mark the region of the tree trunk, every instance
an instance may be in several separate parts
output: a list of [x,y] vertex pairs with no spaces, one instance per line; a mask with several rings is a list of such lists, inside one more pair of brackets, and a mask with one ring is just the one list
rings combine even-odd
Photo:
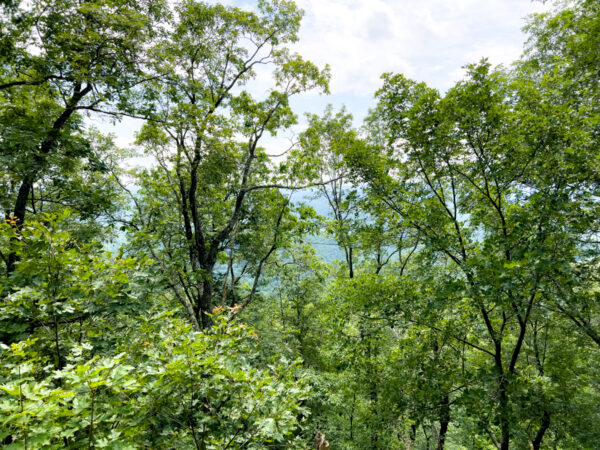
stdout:
[[450,415],[450,399],[447,393],[442,400],[440,412],[440,428],[438,440],[437,450],[444,450],[446,436],[451,418]]
[[[26,210],[26,205],[34,182],[30,176],[26,176],[20,185],[13,212],[13,216],[16,222],[15,228],[20,229],[23,225],[25,220]],[[6,276],[10,276],[14,272],[16,263],[18,258],[16,252],[10,251],[7,258]]]
[[201,325],[202,329],[208,329],[212,324],[211,318],[208,314],[212,313],[212,304],[213,282],[212,278],[213,268],[207,271],[208,277],[209,278],[202,282],[202,290],[198,300],[196,311],[198,321]]
[[539,450],[541,446],[542,441],[545,434],[550,425],[550,414],[546,411],[544,411],[541,424],[537,434],[533,442],[532,441],[532,446],[534,450]]
[[349,247],[347,261],[348,261],[349,273],[349,278],[352,279],[354,278],[353,257],[353,248],[351,247]]
[[500,375],[499,390],[500,416],[501,440],[500,450],[509,450],[510,436],[510,422],[508,416],[508,406],[507,385],[506,387],[507,382],[503,374]]

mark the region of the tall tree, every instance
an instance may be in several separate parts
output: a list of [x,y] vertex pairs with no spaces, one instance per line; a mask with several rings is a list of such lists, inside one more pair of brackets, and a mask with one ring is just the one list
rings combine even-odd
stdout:
[[[526,29],[530,36],[524,57],[519,63],[518,68],[523,77],[535,80],[541,91],[540,100],[561,106],[561,113],[573,124],[574,136],[567,144],[565,151],[556,153],[553,159],[547,161],[548,175],[554,177],[555,183],[572,185],[572,194],[581,200],[582,214],[597,215],[597,206],[592,193],[597,192],[600,179],[600,162],[596,156],[600,145],[600,110],[598,102],[600,95],[600,56],[597,50],[600,45],[600,5],[593,1],[575,1],[547,13],[536,15]],[[585,258],[581,258],[568,276],[557,273],[557,282],[554,287],[554,308],[567,317],[576,327],[596,344],[600,346],[600,324],[594,287],[597,283],[597,262],[598,228],[596,223],[581,238],[581,245],[589,250]],[[574,169],[558,173],[551,169],[558,164]]]
[[[276,189],[280,185],[266,152],[258,144],[266,133],[272,134],[295,123],[296,118],[289,106],[289,98],[308,89],[327,89],[328,73],[288,51],[285,45],[296,40],[302,14],[291,1],[259,2],[258,13],[243,11],[237,8],[186,1],[177,5],[170,31],[154,50],[155,70],[166,81],[157,83],[148,93],[155,113],[139,134],[138,140],[158,161],[158,169],[140,181],[147,196],[145,206],[138,202],[137,215],[142,229],[164,235],[161,241],[148,240],[155,258],[163,262],[169,284],[197,330],[210,324],[209,314],[214,304],[215,269],[221,252],[236,247],[235,240],[249,224],[252,211],[263,211],[275,230],[271,237],[276,247],[279,227],[287,210],[287,199],[278,193],[264,194],[264,189]],[[242,88],[266,67],[273,67],[274,86],[263,100],[256,100]],[[178,223],[173,229],[166,230],[161,223],[153,221],[151,201],[159,192],[166,204],[166,215]],[[277,203],[275,209],[262,201]],[[274,251],[267,249],[264,258]]]
[[[556,279],[556,273],[575,264],[580,253],[579,238],[595,226],[595,217],[575,213],[592,198],[585,179],[582,184],[564,183],[563,175],[568,178],[576,175],[561,157],[572,146],[577,146],[579,134],[570,117],[558,106],[538,102],[540,93],[530,82],[490,69],[488,63],[470,66],[467,80],[459,83],[442,98],[437,91],[398,75],[384,76],[384,87],[378,92],[379,106],[373,113],[388,124],[388,142],[377,157],[349,152],[349,161],[386,204],[417,232],[423,245],[432,256],[445,258],[459,269],[462,284],[454,285],[470,300],[469,309],[478,311],[479,322],[472,331],[478,337],[471,347],[479,351],[495,374],[494,387],[489,390],[493,421],[482,425],[502,450],[509,447],[512,438],[522,435],[515,415],[521,400],[513,394],[529,348],[527,342],[537,320],[542,315],[549,288]],[[538,410],[538,431],[541,437],[547,431],[552,409],[546,404]],[[548,171],[549,160],[560,170]],[[539,445],[540,437],[531,440]]]
[[[88,148],[80,134],[82,127],[81,112],[103,111],[116,116],[122,112],[133,89],[147,78],[143,70],[145,46],[157,26],[155,15],[160,14],[161,1],[146,0],[77,1],[57,0],[53,1],[14,2],[2,8],[1,23],[4,35],[2,44],[0,82],[0,101],[2,109],[0,128],[3,159],[10,169],[3,173],[3,180],[12,198],[10,206],[3,201],[4,216],[14,218],[17,228],[25,222],[28,203],[35,185],[47,172],[49,168],[88,154]],[[14,271],[16,253],[9,252],[6,273]]]
[[294,171],[300,174],[308,181],[318,183],[317,193],[326,200],[332,216],[326,225],[326,233],[333,237],[338,246],[343,250],[349,278],[353,278],[357,258],[356,225],[358,221],[358,204],[359,194],[349,177],[348,169],[343,163],[343,152],[350,147],[364,145],[357,132],[352,128],[352,115],[348,114],[344,108],[334,115],[332,106],[328,106],[322,117],[315,115],[308,115],[308,128],[301,134],[298,148],[294,150],[288,163],[294,166]]

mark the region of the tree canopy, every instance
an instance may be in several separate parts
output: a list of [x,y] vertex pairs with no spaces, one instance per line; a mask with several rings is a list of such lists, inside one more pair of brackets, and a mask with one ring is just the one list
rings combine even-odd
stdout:
[[[148,0],[14,1],[0,4],[0,333],[0,441],[3,448],[390,449],[593,449],[600,440],[600,239],[600,57],[600,5],[592,0],[558,3],[552,11],[530,17],[523,56],[509,68],[492,66],[486,58],[467,66],[465,77],[443,92],[399,73],[384,73],[372,108],[360,128],[345,108],[329,106],[321,115],[307,115],[296,143],[275,155],[266,150],[265,140],[300,124],[290,99],[310,93],[328,93],[330,71],[294,53],[303,13],[292,0],[260,0],[252,10],[213,2]],[[114,137],[90,125],[90,117],[113,120],[134,119],[140,124],[133,149],[119,148]],[[271,83],[263,93],[251,87],[258,77]],[[132,159],[149,163],[128,169]]]

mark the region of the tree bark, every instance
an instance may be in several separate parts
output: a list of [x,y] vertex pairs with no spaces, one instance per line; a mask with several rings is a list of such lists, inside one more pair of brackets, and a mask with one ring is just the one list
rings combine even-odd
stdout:
[[440,428],[438,440],[437,450],[444,450],[446,436],[451,418],[450,413],[450,399],[447,393],[442,400],[440,412]]
[[544,411],[542,419],[541,425],[535,438],[532,443],[533,450],[538,450],[541,448],[541,444],[544,436],[550,425],[550,414],[548,411]]
[[206,272],[210,274],[208,279],[202,282],[202,291],[200,296],[198,300],[197,309],[197,318],[203,329],[209,329],[212,323],[211,317],[209,315],[212,311],[212,304],[213,282],[211,275],[212,275],[213,268]]

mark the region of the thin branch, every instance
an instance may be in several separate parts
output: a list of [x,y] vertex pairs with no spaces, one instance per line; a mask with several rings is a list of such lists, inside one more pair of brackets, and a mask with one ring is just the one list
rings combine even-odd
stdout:
[[328,180],[329,181],[317,182],[300,186],[292,186],[279,184],[273,183],[275,184],[257,185],[248,187],[243,190],[246,192],[250,192],[255,190],[275,188],[286,190],[300,190],[312,188],[312,187],[325,186],[340,180],[343,177],[337,177],[339,178]]

